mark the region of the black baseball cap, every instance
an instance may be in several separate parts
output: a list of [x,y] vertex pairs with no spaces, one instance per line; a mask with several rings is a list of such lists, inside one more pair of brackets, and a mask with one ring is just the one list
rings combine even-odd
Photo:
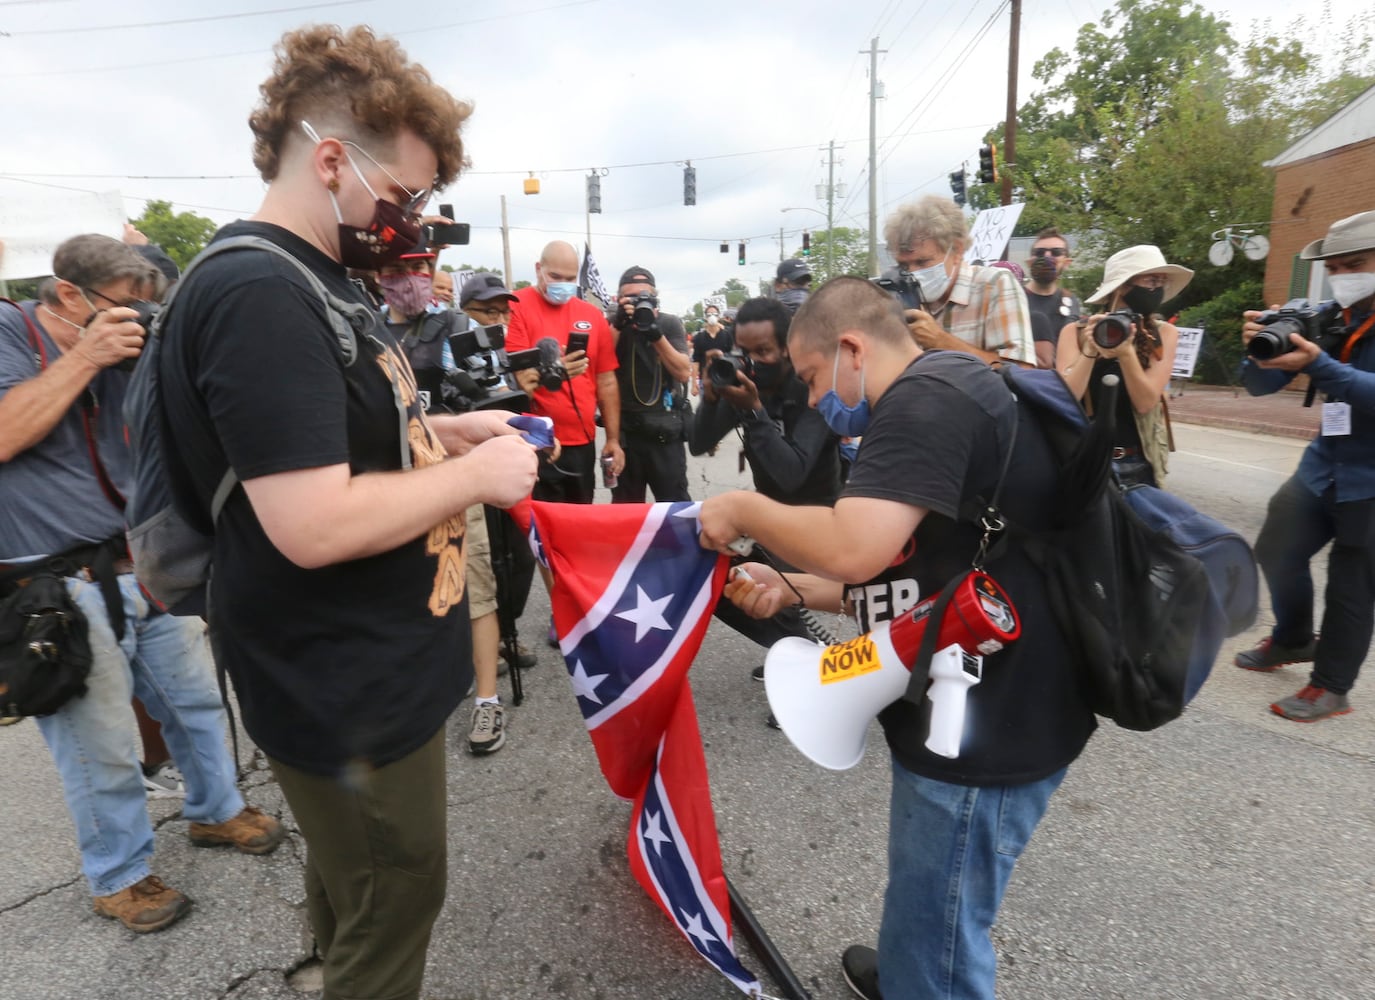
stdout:
[[796,258],[781,261],[776,272],[777,279],[792,284],[799,284],[811,281],[812,273],[805,262]]
[[516,302],[517,297],[507,289],[499,276],[489,273],[476,274],[464,282],[460,291],[459,300],[460,307],[471,301],[486,301],[501,298]]
[[635,266],[626,270],[620,277],[619,286],[635,283],[644,283],[657,287],[654,275],[646,268]]

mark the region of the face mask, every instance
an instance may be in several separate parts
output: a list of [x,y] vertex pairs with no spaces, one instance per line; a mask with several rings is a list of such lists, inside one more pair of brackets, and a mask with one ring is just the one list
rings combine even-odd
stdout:
[[951,280],[945,269],[945,261],[949,255],[948,251],[946,257],[942,261],[924,268],[907,272],[918,284],[924,301],[929,302],[938,300],[945,292],[949,286]]
[[1328,280],[1335,299],[1342,308],[1347,308],[1375,294],[1375,273],[1363,272],[1329,275]]
[[1129,309],[1138,314],[1146,316],[1153,315],[1158,313],[1164,300],[1165,291],[1163,287],[1152,289],[1134,285],[1129,287],[1122,297],[1123,304]]
[[835,380],[838,374],[839,349],[837,349],[836,358],[833,368],[833,386],[822,396],[816,408],[832,431],[842,437],[855,437],[862,436],[869,422],[870,412],[868,400],[864,396],[864,370],[861,366],[860,381],[860,400],[855,406],[848,406],[841,401],[835,389]]
[[578,285],[574,282],[547,282],[542,294],[551,305],[560,306],[566,303],[576,296]]
[[1044,257],[1037,257],[1030,262],[1029,269],[1032,280],[1039,284],[1048,285],[1054,282],[1058,274],[1058,269],[1053,259]]
[[[366,227],[357,227],[345,224],[337,199],[333,191],[327,191],[334,209],[338,226],[340,261],[344,266],[360,270],[376,270],[385,264],[394,263],[421,240],[422,230],[418,220],[405,209],[389,200],[378,198],[351,156],[345,149],[345,154],[354,173],[374,200],[375,205],[372,219]],[[311,140],[318,143],[322,140],[310,123],[302,121],[301,125]],[[413,196],[417,209],[428,195],[428,190]],[[391,177],[384,167],[354,143],[356,148]]]
[[771,389],[778,385],[783,375],[784,366],[778,362],[763,362],[755,361],[752,366],[753,370],[752,379],[759,389]]
[[426,274],[409,273],[405,274],[379,276],[379,283],[383,291],[384,298],[392,315],[403,318],[410,318],[425,312],[430,300],[432,288],[431,278]]

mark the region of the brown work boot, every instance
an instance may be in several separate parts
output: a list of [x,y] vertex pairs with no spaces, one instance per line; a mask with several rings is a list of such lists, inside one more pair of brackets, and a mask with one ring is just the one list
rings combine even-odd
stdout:
[[118,920],[129,930],[139,933],[153,932],[165,928],[189,912],[193,902],[181,893],[165,885],[157,876],[150,875],[126,889],[111,895],[93,897],[93,907],[96,914]]
[[200,847],[231,846],[244,853],[259,855],[271,854],[285,837],[285,830],[279,822],[256,807],[246,806],[238,815],[225,822],[211,825],[192,822],[189,829],[189,837],[192,845]]

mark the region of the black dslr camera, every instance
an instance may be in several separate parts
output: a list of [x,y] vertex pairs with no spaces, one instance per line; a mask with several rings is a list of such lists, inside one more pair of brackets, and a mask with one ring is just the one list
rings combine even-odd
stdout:
[[505,329],[499,325],[462,331],[449,338],[457,368],[444,374],[440,387],[441,401],[445,408],[460,413],[492,409],[502,409],[520,413],[528,409],[529,397],[525,392],[513,388],[510,378],[510,368],[505,349]]
[[1095,325],[1092,335],[1095,344],[1102,349],[1114,349],[1132,337],[1136,325],[1141,321],[1141,317],[1130,310],[1118,310],[1107,314]]
[[709,382],[716,390],[739,385],[739,376],[742,372],[748,378],[754,379],[754,368],[749,358],[738,350],[715,357],[709,362],[707,372]]
[[1307,299],[1296,298],[1276,309],[1263,312],[1254,321],[1265,327],[1254,336],[1247,346],[1247,355],[1258,360],[1269,360],[1292,351],[1295,346],[1290,335],[1297,334],[1317,344],[1324,350],[1330,352],[1330,342],[1339,313],[1339,308],[1335,300],[1327,300],[1313,307]]
[[534,348],[512,353],[509,357],[509,363],[512,371],[535,369],[538,374],[540,386],[550,392],[558,391],[567,379],[568,375],[562,359],[562,351],[557,341],[550,337],[545,337],[539,340]]
[[898,270],[896,278],[885,276],[870,279],[876,286],[892,295],[903,309],[924,309],[925,305],[919,284],[912,273]]
[[629,302],[632,308],[630,321],[633,328],[640,332],[649,332],[655,328],[657,319],[657,310],[659,303],[657,297],[649,293],[641,292],[633,297]]
[[[146,342],[147,337],[151,336],[151,327],[161,308],[158,303],[145,301],[131,303],[128,307],[136,311],[138,315],[135,320],[143,328]],[[133,372],[141,355],[123,359],[113,367],[117,370],[125,372]]]

